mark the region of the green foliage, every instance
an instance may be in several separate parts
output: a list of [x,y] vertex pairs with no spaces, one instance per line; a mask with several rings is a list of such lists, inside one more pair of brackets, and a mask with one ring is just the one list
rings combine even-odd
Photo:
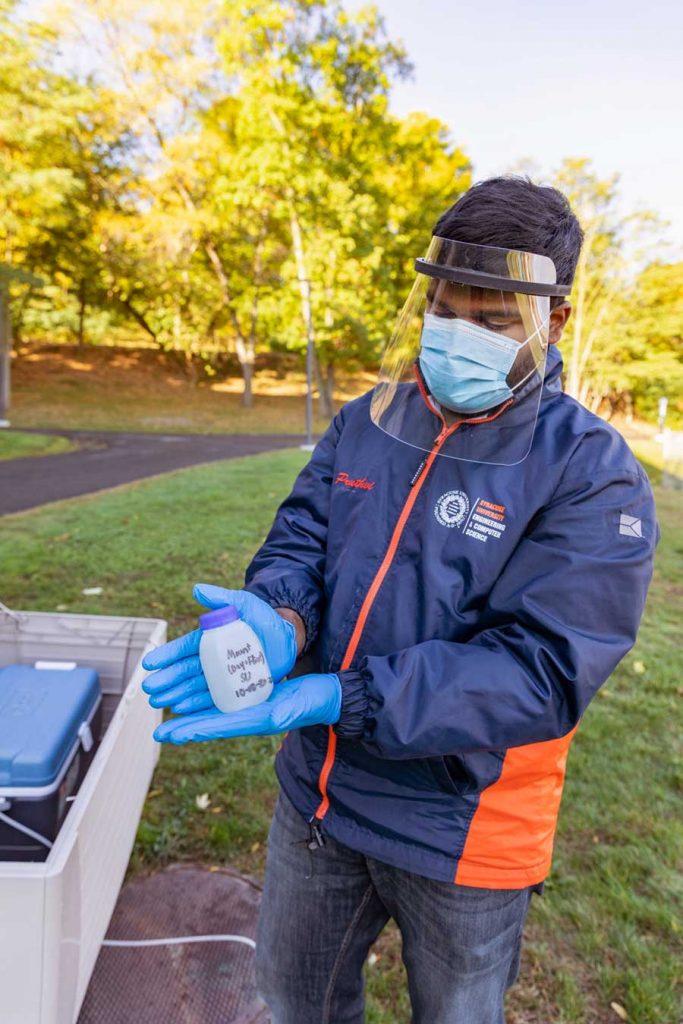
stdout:
[[[14,0],[0,0],[0,243],[11,277],[11,311],[15,337],[100,342],[132,334],[190,355],[232,352],[239,358],[249,405],[255,355],[268,349],[315,350],[320,392],[328,415],[336,370],[374,367],[411,283],[413,258],[423,252],[435,220],[471,183],[470,163],[442,123],[421,113],[399,118],[389,110],[392,87],[412,71],[405,50],[389,38],[377,9],[369,5],[352,14],[337,0],[184,0],[172,5],[140,5],[134,0],[69,0],[45,7],[42,22],[30,21]],[[568,389],[591,408],[652,410],[662,387],[674,398],[681,381],[680,265],[652,263],[660,227],[650,214],[624,215],[619,208],[618,178],[599,179],[586,160],[566,160],[555,179],[570,197],[587,232],[566,340]],[[97,71],[84,76],[56,57],[79,46],[97,54]],[[636,281],[633,266],[644,268]]]
[[635,405],[641,414],[652,419],[657,419],[657,401],[662,396],[669,396],[670,402],[667,425],[680,426],[683,422],[683,263],[670,264],[652,263],[642,271],[625,297],[623,319],[623,346],[615,356],[614,372],[615,388],[631,394]]
[[[141,8],[130,0],[113,0],[105,9],[95,0],[74,0],[50,16],[50,38],[88,44],[99,52],[100,72],[87,80],[56,75],[44,54],[37,66],[71,98],[57,137],[77,139],[74,151],[53,153],[40,142],[58,223],[42,218],[45,233],[41,253],[26,248],[22,256],[29,267],[45,266],[50,278],[44,289],[21,302],[16,325],[26,333],[100,337],[124,315],[160,345],[192,352],[225,349],[235,351],[243,368],[247,398],[255,353],[272,346],[302,351],[311,338],[322,370],[375,362],[409,281],[410,258],[424,249],[432,220],[469,182],[468,161],[449,140],[445,126],[425,118],[398,119],[388,112],[391,85],[410,71],[404,51],[389,40],[375,8],[350,16],[336,0],[262,0],[246,8],[236,0],[209,3],[187,0],[168,8]],[[42,28],[26,23],[17,39],[17,67],[36,63],[29,41]],[[28,189],[48,194],[46,183],[35,178]],[[87,308],[107,311],[95,322]]]
[[14,335],[20,336],[26,326],[59,335],[68,332],[83,335],[78,311],[87,301],[101,305],[105,298],[100,240],[102,218],[114,207],[125,178],[121,163],[127,135],[113,116],[108,92],[53,70],[51,58],[59,40],[53,27],[20,20],[12,0],[2,0],[0,7],[0,33],[3,37],[0,65],[0,244],[10,274]]
[[[625,216],[619,209],[618,176],[600,180],[586,160],[566,160],[554,181],[567,194],[586,234],[571,296],[573,311],[563,341],[568,391],[586,405],[609,415],[618,410],[630,413],[634,410],[654,418],[658,398],[664,393],[681,402],[683,381],[683,264],[650,263],[651,254],[658,251],[661,225],[652,213],[642,212]],[[634,275],[634,267],[643,266],[642,272]]]

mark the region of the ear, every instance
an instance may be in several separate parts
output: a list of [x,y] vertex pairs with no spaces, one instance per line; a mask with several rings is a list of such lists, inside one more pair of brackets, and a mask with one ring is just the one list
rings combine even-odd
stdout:
[[549,321],[549,343],[554,345],[558,343],[572,311],[570,302],[564,302],[551,310]]

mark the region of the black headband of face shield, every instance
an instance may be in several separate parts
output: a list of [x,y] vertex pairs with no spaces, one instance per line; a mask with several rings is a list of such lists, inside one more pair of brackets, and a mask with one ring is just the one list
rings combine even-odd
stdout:
[[501,277],[483,272],[454,267],[448,267],[433,263],[422,258],[417,258],[414,265],[417,272],[424,275],[461,284],[502,291],[543,296],[568,296],[571,291],[571,286],[514,280],[507,277]]

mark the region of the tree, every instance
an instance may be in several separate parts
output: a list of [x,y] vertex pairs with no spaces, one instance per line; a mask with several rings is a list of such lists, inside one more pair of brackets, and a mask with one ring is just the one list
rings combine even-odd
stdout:
[[633,273],[645,251],[650,251],[662,227],[651,213],[642,212],[625,215],[619,211],[618,174],[606,179],[600,179],[585,159],[565,160],[554,182],[568,197],[584,231],[584,242],[577,266],[572,295],[573,313],[566,332],[566,388],[568,393],[596,412],[607,398],[612,404],[630,392],[630,379],[624,367],[629,363],[627,326],[628,314],[625,296],[632,293]]
[[6,266],[13,270],[10,288],[12,322],[16,338],[21,338],[25,325],[49,328],[70,324],[82,345],[85,333],[85,313],[88,301],[101,302],[103,261],[100,257],[99,223],[104,212],[115,205],[117,192],[125,188],[126,137],[112,116],[107,90],[96,90],[90,82],[80,83],[52,68],[52,59],[57,46],[57,33],[48,26],[18,18],[15,3],[0,0],[0,28],[5,42],[0,57],[0,237]]
[[683,262],[668,264],[656,262],[646,267],[637,277],[624,297],[620,319],[623,330],[624,345],[616,357],[609,377],[611,390],[607,397],[610,411],[618,408],[625,400],[643,415],[655,419],[657,415],[657,401],[665,395],[674,401],[671,410],[674,423],[683,416]]
[[[374,364],[412,276],[412,259],[425,247],[432,221],[469,183],[469,164],[440,123],[424,116],[396,119],[387,108],[392,82],[410,71],[404,52],[389,40],[375,8],[350,16],[337,0],[256,0],[247,8],[236,0],[183,0],[172,8],[140,7],[131,0],[68,0],[65,8],[51,10],[46,39],[77,38],[99,54],[99,76],[57,76],[46,55],[27,62],[71,97],[73,118],[30,159],[50,162],[66,173],[54,202],[54,221],[24,252],[32,266],[47,268],[49,309],[29,301],[32,324],[72,329],[84,343],[88,307],[110,317],[125,315],[160,346],[192,353],[220,344],[235,350],[243,372],[245,405],[251,403],[255,352],[274,346],[300,351],[313,344],[324,415],[331,413],[336,368]],[[67,140],[66,152],[50,151]]]
[[[440,124],[417,119],[407,124],[391,116],[387,108],[391,82],[410,71],[404,52],[386,38],[383,23],[373,7],[351,16],[332,0],[265,0],[251,5],[248,20],[240,3],[230,0],[223,5],[224,24],[218,42],[228,80],[235,83],[240,105],[240,136],[245,154],[244,175],[251,193],[269,196],[274,219],[289,228],[290,257],[282,266],[282,280],[288,286],[282,298],[293,311],[293,300],[300,304],[299,328],[293,316],[284,318],[283,335],[291,347],[315,346],[323,415],[330,415],[336,366],[373,363],[395,310],[397,295],[385,290],[399,277],[403,279],[408,255],[395,244],[407,222],[420,210],[422,234],[429,230],[423,215],[444,205],[444,190],[451,200],[466,183],[467,162],[462,153],[452,149]],[[396,183],[401,172],[417,186],[409,197],[410,214],[400,209],[409,194]],[[401,271],[388,266],[396,258]]]

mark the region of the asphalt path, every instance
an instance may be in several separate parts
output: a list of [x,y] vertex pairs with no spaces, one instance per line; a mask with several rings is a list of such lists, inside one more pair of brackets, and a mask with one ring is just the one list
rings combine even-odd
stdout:
[[305,439],[299,435],[264,435],[166,434],[34,429],[30,432],[63,436],[78,444],[78,450],[60,454],[0,460],[0,515],[21,511],[55,501],[86,494],[198,464],[256,454],[260,452],[299,446]]

